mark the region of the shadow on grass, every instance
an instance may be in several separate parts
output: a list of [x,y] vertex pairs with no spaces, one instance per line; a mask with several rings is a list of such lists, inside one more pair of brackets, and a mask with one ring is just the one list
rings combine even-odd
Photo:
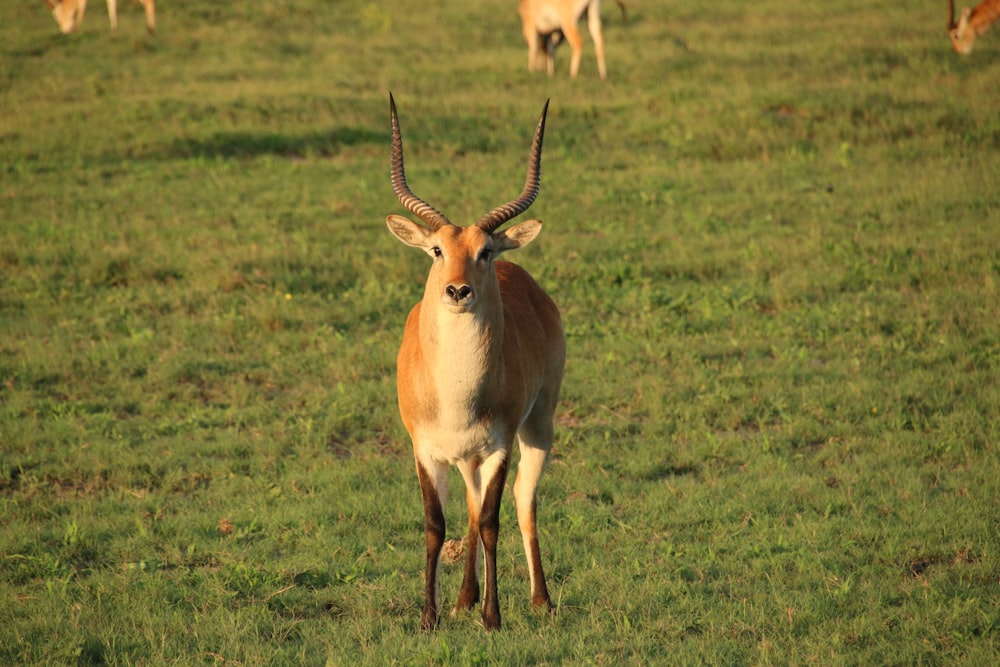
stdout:
[[638,478],[650,481],[659,481],[670,478],[692,475],[698,475],[700,471],[698,467],[693,465],[675,465],[662,464],[654,466]]
[[272,155],[290,158],[318,158],[336,156],[343,148],[368,143],[381,145],[388,144],[388,132],[376,132],[361,128],[340,128],[325,132],[315,132],[299,135],[277,133],[243,132],[219,132],[207,138],[194,138],[177,140],[166,151],[165,158],[248,158],[263,155]]

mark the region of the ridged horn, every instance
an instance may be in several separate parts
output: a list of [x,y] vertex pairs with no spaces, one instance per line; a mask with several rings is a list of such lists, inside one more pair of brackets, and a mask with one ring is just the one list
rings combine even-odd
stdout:
[[954,14],[955,10],[954,5],[954,0],[949,0],[948,5],[948,30],[950,31],[957,27],[954,18]]
[[402,205],[429,226],[433,230],[437,230],[443,225],[452,224],[442,213],[412,193],[406,182],[404,168],[402,141],[394,98],[390,92],[391,123],[392,128],[391,181],[394,192]]
[[544,130],[549,100],[547,100],[538,123],[532,144],[525,186],[520,196],[516,199],[494,209],[479,219],[475,225],[491,234],[501,225],[528,209],[538,195],[540,187],[541,158]]

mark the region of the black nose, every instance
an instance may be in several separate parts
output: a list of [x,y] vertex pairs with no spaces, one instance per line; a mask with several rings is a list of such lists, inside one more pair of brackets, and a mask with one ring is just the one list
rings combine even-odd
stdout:
[[468,299],[472,293],[472,288],[468,285],[448,285],[446,288],[446,293],[449,298],[456,303]]

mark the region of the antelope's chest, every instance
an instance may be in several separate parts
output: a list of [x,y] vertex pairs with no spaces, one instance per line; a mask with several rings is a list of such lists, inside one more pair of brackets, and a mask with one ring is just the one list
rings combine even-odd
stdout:
[[423,422],[417,425],[412,434],[415,447],[435,460],[452,464],[457,462],[485,458],[496,450],[507,449],[519,422],[516,417],[510,418],[518,411],[507,404],[500,389],[488,386],[480,373],[459,373],[448,381],[439,381],[433,391],[432,409]]
[[[487,318],[473,313],[459,315],[437,312],[435,319],[429,311],[422,313],[430,323],[420,341],[424,372],[413,374],[412,379],[422,400],[423,410],[410,421],[414,446],[423,455],[448,464],[485,458],[497,450],[506,449],[520,422],[520,411],[516,401],[511,402],[502,364],[497,363],[498,345],[496,325]],[[404,385],[412,378],[404,377]]]

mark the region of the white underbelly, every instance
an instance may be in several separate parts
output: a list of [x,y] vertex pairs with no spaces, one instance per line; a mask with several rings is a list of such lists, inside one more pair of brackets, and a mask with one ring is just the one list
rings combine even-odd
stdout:
[[483,459],[491,453],[504,448],[500,435],[483,425],[459,426],[453,424],[420,429],[414,436],[416,447],[421,454],[437,461],[453,465],[460,461],[467,461],[473,459]]
[[561,21],[558,13],[551,9],[544,9],[535,16],[535,30],[541,34],[547,34],[557,29],[561,28]]

